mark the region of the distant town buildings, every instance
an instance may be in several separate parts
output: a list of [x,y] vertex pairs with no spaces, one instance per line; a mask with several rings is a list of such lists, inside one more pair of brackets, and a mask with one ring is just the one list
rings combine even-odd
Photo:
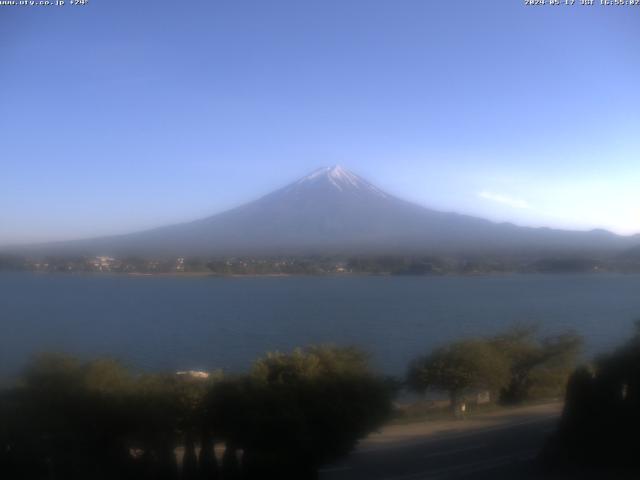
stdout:
[[183,272],[185,271],[185,267],[184,263],[185,259],[183,257],[179,257],[176,261],[176,265],[175,270],[178,272]]
[[193,370],[189,370],[187,371],[180,371],[176,372],[176,375],[180,376],[184,376],[194,378],[205,379],[209,378],[210,374],[209,373],[205,371]]
[[95,269],[95,270],[100,271],[111,271],[115,264],[115,260],[113,257],[101,256],[96,256],[91,263]]
[[351,257],[327,256],[233,257],[177,257],[161,258],[119,257],[101,255],[88,257],[78,256],[8,257],[0,255],[0,270],[24,270],[42,272],[89,272],[100,273],[157,274],[248,275],[339,275],[362,274],[385,275],[476,275],[517,272],[521,273],[606,272],[636,273],[640,271],[640,259],[634,260],[612,258],[607,260],[582,258],[529,257],[481,258],[451,257],[383,255],[355,255]]

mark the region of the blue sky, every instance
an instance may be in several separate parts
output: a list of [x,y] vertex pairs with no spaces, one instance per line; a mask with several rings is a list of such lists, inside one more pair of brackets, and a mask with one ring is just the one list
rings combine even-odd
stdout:
[[525,6],[519,1],[330,0],[316,1],[161,1],[91,0],[85,7],[0,7],[0,244],[74,238],[130,231],[204,216],[249,201],[322,165],[341,164],[388,191],[427,206],[522,224],[584,229],[603,227],[625,234],[640,231],[640,7]]

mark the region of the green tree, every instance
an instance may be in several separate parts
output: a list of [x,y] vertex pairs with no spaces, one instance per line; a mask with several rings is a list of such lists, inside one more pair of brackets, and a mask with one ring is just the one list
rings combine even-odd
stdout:
[[254,364],[251,374],[254,378],[271,384],[280,383],[288,383],[308,379],[316,379],[324,376],[373,375],[369,363],[369,355],[354,347],[316,346],[310,346],[305,349],[299,348],[288,354],[277,352],[268,353],[262,358],[257,360]]
[[510,380],[501,393],[501,400],[508,403],[517,403],[531,398],[561,395],[571,372],[576,366],[582,347],[583,342],[580,336],[571,332],[539,339],[537,335],[537,328],[533,326],[519,326],[491,339],[491,343],[508,358],[510,365]]
[[421,392],[431,388],[448,392],[452,408],[456,408],[460,401],[463,394],[472,390],[485,389],[495,394],[509,382],[509,359],[489,342],[484,340],[464,340],[442,347],[438,348],[428,355],[418,358],[411,363],[407,376],[407,383],[413,390]]

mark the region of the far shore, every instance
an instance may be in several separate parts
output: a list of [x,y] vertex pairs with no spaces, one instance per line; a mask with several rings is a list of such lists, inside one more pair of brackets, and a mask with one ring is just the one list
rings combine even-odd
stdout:
[[407,277],[435,278],[448,277],[501,277],[521,275],[552,275],[556,276],[569,275],[593,276],[604,275],[636,275],[640,273],[635,271],[628,271],[564,272],[512,271],[496,272],[474,272],[462,273],[458,272],[415,274],[399,274],[388,272],[346,272],[340,273],[336,272],[318,273],[252,273],[242,274],[238,273],[228,274],[209,272],[147,272],[91,271],[69,271],[15,270],[0,270],[0,273],[18,273],[51,274],[98,276],[152,277],[191,278],[213,277],[220,278],[272,278],[295,277],[320,277],[343,278],[368,277],[394,277],[398,278]]

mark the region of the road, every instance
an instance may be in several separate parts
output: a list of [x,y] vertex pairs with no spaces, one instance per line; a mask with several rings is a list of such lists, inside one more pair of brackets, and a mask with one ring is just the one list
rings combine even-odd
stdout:
[[561,403],[500,411],[464,420],[432,421],[401,425],[391,425],[364,440],[352,455],[343,461],[323,468],[320,472],[320,480],[398,480],[493,479],[527,479],[540,478],[535,472],[532,462],[548,435],[553,431],[561,410]]

